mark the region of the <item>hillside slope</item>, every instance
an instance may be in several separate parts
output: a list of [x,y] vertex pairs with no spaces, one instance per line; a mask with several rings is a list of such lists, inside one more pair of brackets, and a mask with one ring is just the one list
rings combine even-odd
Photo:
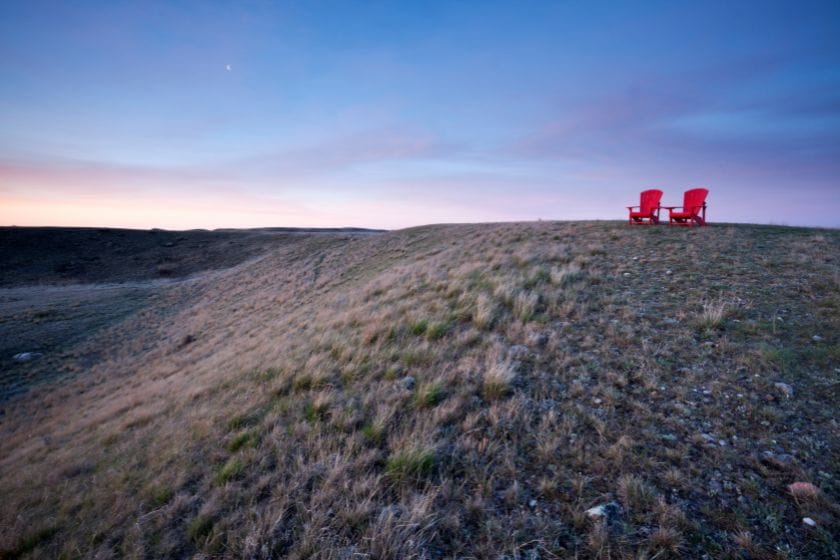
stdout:
[[228,268],[254,257],[294,235],[306,235],[313,232],[343,234],[377,233],[377,230],[361,230],[357,228],[331,229],[271,228],[244,230],[196,230],[184,231],[115,229],[110,228],[36,227],[0,227],[0,261],[3,265],[3,273],[0,277],[0,288],[27,285],[68,285],[80,283],[110,283],[165,278],[178,278],[206,270]]
[[[840,397],[840,231],[721,225],[702,229],[632,228],[614,223],[539,223],[431,226],[372,236],[303,236],[253,260],[193,281],[164,286],[142,308],[75,347],[76,376],[37,388],[6,404],[0,422],[0,546],[10,556],[384,558],[664,558],[668,557],[839,558],[840,430],[835,416]],[[586,510],[605,503],[604,516],[593,520]]]

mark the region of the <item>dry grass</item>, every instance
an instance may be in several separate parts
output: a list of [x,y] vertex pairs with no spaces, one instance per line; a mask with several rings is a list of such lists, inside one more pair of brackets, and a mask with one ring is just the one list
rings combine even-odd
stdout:
[[[236,268],[159,289],[132,314],[78,342],[62,357],[72,375],[4,403],[0,429],[0,546],[4,556],[36,557],[559,558],[839,558],[840,442],[836,422],[840,360],[840,232],[723,225],[702,229],[628,228],[615,223],[538,223],[423,227],[375,236],[304,235]],[[585,510],[615,500],[621,507],[616,519],[593,522]],[[816,497],[795,494],[787,485],[807,479],[820,489]],[[795,387],[793,398],[780,396],[776,381]],[[17,321],[51,322],[21,313]],[[804,515],[816,520],[815,529],[801,524]]]
[[482,394],[487,400],[495,400],[500,399],[510,394],[512,390],[512,384],[516,377],[516,372],[510,360],[503,360],[495,359],[483,375]]

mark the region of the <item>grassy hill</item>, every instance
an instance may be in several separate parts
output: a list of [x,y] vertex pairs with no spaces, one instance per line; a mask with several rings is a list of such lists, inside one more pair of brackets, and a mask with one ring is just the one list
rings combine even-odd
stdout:
[[[234,267],[148,288],[148,297],[55,353],[26,363],[2,362],[8,374],[48,380],[0,403],[0,549],[9,557],[486,558],[840,558],[840,425],[840,231],[720,224],[704,229],[635,228],[613,223],[532,223],[429,226],[381,234],[284,235]],[[6,328],[49,328],[49,314],[39,317],[37,301],[29,311],[7,316]],[[586,514],[601,504],[604,516]]]

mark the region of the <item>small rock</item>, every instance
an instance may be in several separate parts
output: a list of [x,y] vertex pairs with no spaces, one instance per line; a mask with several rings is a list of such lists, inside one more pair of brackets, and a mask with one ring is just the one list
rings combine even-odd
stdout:
[[537,504],[537,500],[533,499],[532,499],[528,502],[528,506],[533,509],[534,508],[536,508]]
[[792,386],[786,383],[781,382],[777,382],[773,385],[782,392],[786,398],[791,398],[794,394],[794,390]]
[[762,453],[762,459],[771,465],[781,468],[789,467],[795,464],[795,458],[793,455],[786,453],[775,453],[769,450],[767,450]]
[[594,404],[598,405],[602,403],[603,402],[602,399],[598,398],[594,398],[596,399],[593,399]]
[[819,335],[813,335],[812,338],[813,341],[818,342],[823,340],[823,337]]
[[804,517],[802,520],[803,524],[804,524],[810,527],[816,527],[817,523],[812,518],[808,517]]
[[624,277],[628,277],[632,275],[631,274],[630,272],[624,272],[623,275]]
[[412,376],[406,376],[400,380],[400,384],[407,390],[412,390],[416,384],[416,379]]
[[608,524],[619,515],[622,511],[621,505],[614,501],[608,503],[602,504],[589,509],[585,512],[588,517],[592,519],[602,519],[606,520]]
[[14,355],[13,359],[18,362],[27,362],[40,357],[44,354],[37,352],[23,352]]
[[667,275],[671,275],[672,273],[672,271],[670,270],[666,270],[665,274]]

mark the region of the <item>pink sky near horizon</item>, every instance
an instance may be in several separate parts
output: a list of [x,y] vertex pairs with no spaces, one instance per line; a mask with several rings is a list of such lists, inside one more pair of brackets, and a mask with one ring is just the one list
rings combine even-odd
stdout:
[[[352,157],[329,155],[339,148],[324,149],[324,159],[341,160],[334,170],[325,173],[317,160],[291,170],[287,164],[267,168],[238,162],[187,166],[120,165],[69,160],[0,162],[0,225],[188,229],[268,227],[358,227],[395,229],[431,223],[483,222],[543,220],[625,219],[627,205],[637,204],[639,191],[649,188],[664,189],[663,205],[681,205],[683,187],[668,187],[672,176],[699,174],[692,168],[643,167],[635,174],[644,177],[660,173],[656,181],[646,181],[619,168],[587,166],[561,172],[555,177],[538,167],[532,168],[519,162],[479,164],[465,169],[449,165],[439,174],[429,173],[416,177],[402,168],[408,164],[413,170],[413,152],[384,156],[378,153]],[[715,185],[764,180],[761,172],[716,171],[714,183],[688,183],[685,187],[708,186],[709,222],[746,222],[839,227],[836,195],[829,189],[796,187],[796,177],[776,178],[775,186],[724,187]]]

